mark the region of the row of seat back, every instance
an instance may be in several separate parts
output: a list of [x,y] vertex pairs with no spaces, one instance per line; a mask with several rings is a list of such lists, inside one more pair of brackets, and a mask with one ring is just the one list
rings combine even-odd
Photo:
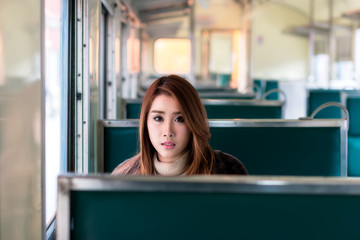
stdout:
[[57,239],[67,240],[88,239],[153,239],[217,239],[275,239],[279,240],[290,239],[360,239],[358,219],[360,215],[360,179],[291,177],[238,177],[204,176],[190,177],[122,176],[110,176],[60,176],[57,218]]
[[[228,87],[205,86],[195,86],[196,89],[201,99],[210,99],[208,98],[214,99],[254,99],[256,98],[256,94],[252,92],[246,93],[241,93],[237,92],[237,89],[235,89]],[[147,88],[144,86],[138,90],[138,96],[139,98],[143,98],[145,95]]]
[[[260,91],[260,96],[264,95],[267,92],[274,89],[278,89],[280,88],[278,80],[273,80],[257,79],[253,79],[254,91]],[[275,94],[269,95],[270,96],[266,99],[271,100],[279,100],[279,94],[277,93],[273,93]]]
[[360,176],[360,91],[342,91],[341,94],[341,100],[342,104],[346,107],[349,113],[349,121],[348,142],[348,162],[349,168],[348,176]]
[[[283,114],[284,101],[253,100],[239,100],[231,99],[225,100],[207,99],[203,99],[202,102],[206,110],[209,119],[231,119],[236,118],[259,119],[277,119],[282,118]],[[142,101],[142,99],[124,99],[122,102],[123,106],[122,108],[126,119],[138,119],[140,116]]]
[[248,100],[257,98],[255,93],[246,93],[242,94],[237,92],[220,92],[210,91],[208,92],[204,91],[202,92],[198,92],[200,98],[203,99],[229,99]]
[[[341,90],[329,89],[309,89],[307,95],[307,113],[308,117],[312,113],[321,105],[327,102],[336,102],[340,103],[340,94]],[[317,115],[317,118],[341,118],[342,114],[341,110],[337,108],[327,108]]]
[[[360,94],[358,90],[352,90],[330,89],[308,89],[307,94],[307,114],[309,115],[317,108],[321,105],[327,102],[334,102],[343,103],[341,95],[350,95],[352,96]],[[317,118],[340,118],[342,117],[342,113],[340,109],[336,108],[328,108],[317,115]],[[350,113],[350,119],[351,117],[352,113],[351,115]]]
[[[324,89],[308,89],[308,97],[307,106],[309,115],[318,107],[322,104],[328,102],[336,102],[340,103],[345,106],[348,112],[349,116],[348,144],[348,176],[360,176],[360,91],[356,90],[346,90]],[[324,109],[316,115],[316,118],[337,118],[342,117],[343,113],[340,108],[327,108]]]
[[222,87],[228,87],[230,86],[231,78],[231,74],[229,73],[217,73],[213,72],[211,73],[210,74],[210,79],[215,82],[216,82],[216,84]]
[[349,113],[349,136],[360,136],[360,91],[342,91],[340,94],[340,100],[342,104],[346,107]]
[[[241,120],[210,120],[209,123],[211,135],[210,144],[213,149],[217,149],[230,154],[240,159],[245,165],[249,173],[253,175],[291,175],[314,176],[347,176],[347,121],[342,119],[295,120],[273,119],[243,119]],[[138,120],[98,120],[98,168],[100,172],[110,172],[121,162],[139,152],[138,129]]]
[[233,93],[237,92],[237,89],[233,88],[226,86],[228,87],[220,87],[216,85],[202,84],[196,83],[194,86],[198,93],[207,92],[224,92]]

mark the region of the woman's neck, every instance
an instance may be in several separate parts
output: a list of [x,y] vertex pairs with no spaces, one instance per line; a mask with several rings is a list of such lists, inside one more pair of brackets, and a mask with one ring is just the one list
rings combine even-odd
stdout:
[[160,162],[156,154],[154,156],[154,165],[157,173],[164,176],[176,176],[180,175],[184,172],[187,158],[188,156],[188,152],[187,152],[180,157],[180,158],[175,161],[171,163]]

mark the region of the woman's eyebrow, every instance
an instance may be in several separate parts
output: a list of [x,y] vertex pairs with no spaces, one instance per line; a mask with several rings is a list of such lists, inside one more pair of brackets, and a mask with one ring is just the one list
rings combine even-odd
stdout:
[[[161,114],[165,114],[165,111],[157,110],[153,110],[151,111],[150,112],[150,113]],[[172,115],[181,115],[183,114],[179,111],[175,112],[173,112]]]
[[164,111],[156,110],[152,110],[151,113],[165,114],[165,112]]

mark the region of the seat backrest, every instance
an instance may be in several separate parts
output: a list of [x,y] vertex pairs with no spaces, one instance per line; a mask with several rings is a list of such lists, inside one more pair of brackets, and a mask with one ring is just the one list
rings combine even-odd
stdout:
[[[271,90],[275,89],[279,89],[279,81],[277,80],[265,80],[265,91],[264,91],[265,93]],[[274,94],[269,95],[267,99],[270,100],[279,100],[279,94],[277,93],[272,93]]]
[[[347,125],[343,119],[331,120],[320,119],[316,120],[263,120],[245,119],[243,120],[213,120],[209,122],[211,134],[210,144],[213,149],[222,151],[233,155],[242,161],[251,175],[290,175],[313,176],[346,176],[347,170]],[[115,121],[99,121],[99,139],[98,158],[100,171],[110,172],[121,162],[135,154],[138,148],[136,127],[139,120],[117,120]]]
[[349,113],[349,120],[348,143],[348,176],[356,176],[356,177],[360,176],[360,163],[359,159],[360,155],[360,91],[347,91],[341,93],[342,104],[345,105]]
[[254,177],[208,176],[167,178],[152,176],[106,176],[72,177],[59,177],[59,196],[57,216],[57,239],[67,240],[88,239],[148,239],[210,239],[275,239],[279,240],[290,239],[360,239],[360,233],[358,229],[358,218],[360,214],[360,179],[320,178],[304,178]]
[[345,106],[349,113],[349,130],[348,135],[351,136],[359,136],[360,138],[360,91],[342,91],[341,94],[341,101],[344,106]]
[[[230,99],[226,100],[222,99],[203,99],[202,102],[205,108],[209,119],[231,119],[235,118],[258,119],[270,119],[272,118],[277,119],[282,118],[283,112],[284,101],[253,100],[240,100]],[[133,100],[135,99],[130,99],[124,101],[125,107],[124,105],[126,119],[138,119],[140,115],[142,101],[141,99]]]
[[[307,115],[309,116],[321,105],[327,102],[336,102],[340,103],[340,96],[341,90],[319,89],[309,89],[308,91],[307,106]],[[317,118],[341,118],[341,109],[335,108],[327,108],[320,112],[316,117]]]

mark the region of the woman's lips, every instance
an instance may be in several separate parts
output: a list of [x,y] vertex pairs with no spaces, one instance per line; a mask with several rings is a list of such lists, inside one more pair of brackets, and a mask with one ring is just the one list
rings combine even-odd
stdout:
[[171,149],[175,147],[175,144],[169,141],[167,141],[160,144],[166,149]]

